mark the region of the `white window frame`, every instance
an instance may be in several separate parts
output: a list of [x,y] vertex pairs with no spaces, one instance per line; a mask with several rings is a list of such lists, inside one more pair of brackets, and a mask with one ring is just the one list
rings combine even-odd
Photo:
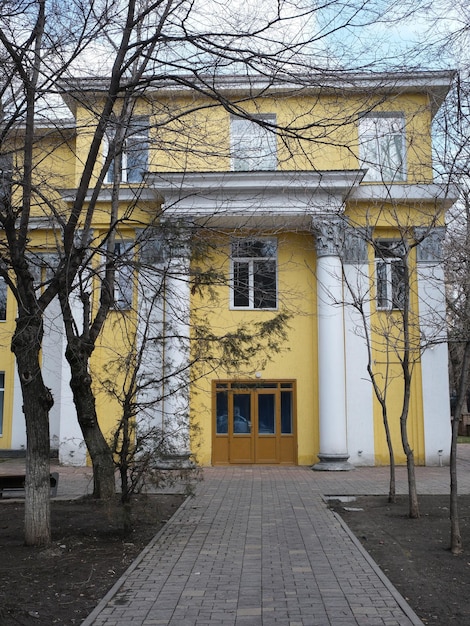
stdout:
[[[277,136],[273,128],[276,124],[276,114],[264,114],[262,115],[253,115],[250,119],[235,116],[231,116],[230,121],[231,155],[231,171],[273,171],[277,169]],[[264,121],[270,128],[262,125]]]
[[[275,238],[258,237],[234,238],[231,243],[231,274],[230,297],[230,307],[235,310],[276,310],[278,307],[278,264],[277,259],[278,243]],[[255,276],[256,278],[256,264],[265,262],[274,264],[274,296],[275,302],[274,306],[258,306],[258,302]],[[236,280],[236,276],[237,272],[236,265],[245,265],[248,275],[248,283],[246,286],[246,294],[247,304],[242,305],[236,302],[236,296],[237,289]],[[272,246],[274,251],[271,254],[238,256],[235,251],[238,244],[250,244],[250,242]]]
[[[130,120],[128,128],[126,130],[126,136],[123,141],[121,160],[121,183],[139,183],[143,181],[144,175],[148,168],[149,156],[149,116],[137,116]],[[109,146],[116,131],[114,126],[110,124],[109,135],[105,140],[105,146],[104,153],[106,157],[109,150]],[[137,161],[135,165],[130,166],[130,155],[134,149],[139,150],[139,155],[145,154],[144,158],[140,159],[141,162]],[[113,183],[114,170],[112,161],[106,174],[105,182],[109,185]],[[139,175],[134,177],[135,172]]]
[[361,167],[367,170],[363,180],[367,182],[406,182],[406,147],[405,116],[401,113],[375,113],[362,115],[359,120],[359,158]]
[[376,288],[376,305],[378,310],[403,310],[403,295],[406,285],[404,285],[402,272],[403,272],[405,260],[399,255],[393,256],[393,248],[398,249],[402,247],[402,243],[398,241],[389,239],[391,240],[377,240],[375,243],[375,266]]

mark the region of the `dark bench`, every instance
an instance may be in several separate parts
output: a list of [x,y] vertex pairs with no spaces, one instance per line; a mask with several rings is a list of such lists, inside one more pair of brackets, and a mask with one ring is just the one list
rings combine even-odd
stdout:
[[[20,490],[24,490],[25,482],[25,474],[13,474],[11,475],[0,475],[0,498],[4,497],[3,496],[3,492],[13,490],[15,491]],[[50,474],[50,478],[51,496],[54,497],[57,495],[58,484],[59,480],[59,475],[56,471]]]

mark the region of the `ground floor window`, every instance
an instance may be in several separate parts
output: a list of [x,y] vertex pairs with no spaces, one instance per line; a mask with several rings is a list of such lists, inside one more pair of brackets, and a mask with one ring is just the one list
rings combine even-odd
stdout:
[[214,404],[213,411],[213,464],[244,463],[274,463],[297,464],[295,423],[295,381],[265,381],[261,382],[241,381],[215,381],[213,385]]

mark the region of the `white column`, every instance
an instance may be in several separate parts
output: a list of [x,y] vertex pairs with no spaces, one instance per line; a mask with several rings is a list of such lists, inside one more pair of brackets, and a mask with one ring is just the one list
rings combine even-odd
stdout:
[[451,426],[448,373],[448,361],[444,272],[441,261],[441,246],[445,233],[444,228],[436,228],[430,229],[419,228],[415,229],[416,240],[421,241],[417,248],[420,327],[423,349],[421,360],[424,423],[425,453],[425,465],[448,465],[450,456]]
[[342,221],[333,216],[314,220],[314,229],[316,234],[317,262],[316,274],[317,280],[318,349],[320,442],[319,462],[312,467],[316,470],[348,470],[353,468],[348,462],[347,437],[345,362],[342,268],[340,256],[343,228]]

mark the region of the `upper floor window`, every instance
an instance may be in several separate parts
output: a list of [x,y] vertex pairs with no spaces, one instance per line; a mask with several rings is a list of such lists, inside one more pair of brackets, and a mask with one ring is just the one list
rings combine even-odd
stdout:
[[114,308],[118,310],[128,310],[132,308],[134,287],[132,259],[133,255],[133,242],[125,241],[115,243],[114,251],[115,255],[114,297]]
[[405,280],[405,269],[404,248],[402,241],[390,240],[381,240],[375,242],[376,287],[377,295],[377,308],[382,309],[403,309],[404,305],[405,291],[406,287]]
[[359,154],[361,167],[368,169],[363,181],[376,182],[397,182],[406,180],[405,127],[405,120],[403,115],[398,113],[379,113],[365,115],[359,119]]
[[246,171],[275,170],[277,166],[277,151],[276,147],[277,141],[276,135],[272,128],[276,121],[276,116],[271,114],[269,115],[254,115],[251,120],[237,117],[231,117],[231,139],[232,171]]
[[263,238],[236,239],[232,243],[231,249],[232,257],[232,303],[233,308],[254,309],[273,309],[277,307],[277,242],[273,239]]
[[[133,183],[141,183],[148,168],[149,136],[149,118],[146,116],[139,116],[131,119],[125,131],[121,154],[121,173],[120,182]],[[113,159],[108,170],[106,178],[106,183],[112,183],[114,179],[115,160]],[[115,135],[116,128],[113,125],[110,129],[110,134]],[[114,137],[110,136],[108,144],[109,145]]]
[[0,321],[5,321],[6,319],[7,296],[7,286],[5,280],[0,276]]

